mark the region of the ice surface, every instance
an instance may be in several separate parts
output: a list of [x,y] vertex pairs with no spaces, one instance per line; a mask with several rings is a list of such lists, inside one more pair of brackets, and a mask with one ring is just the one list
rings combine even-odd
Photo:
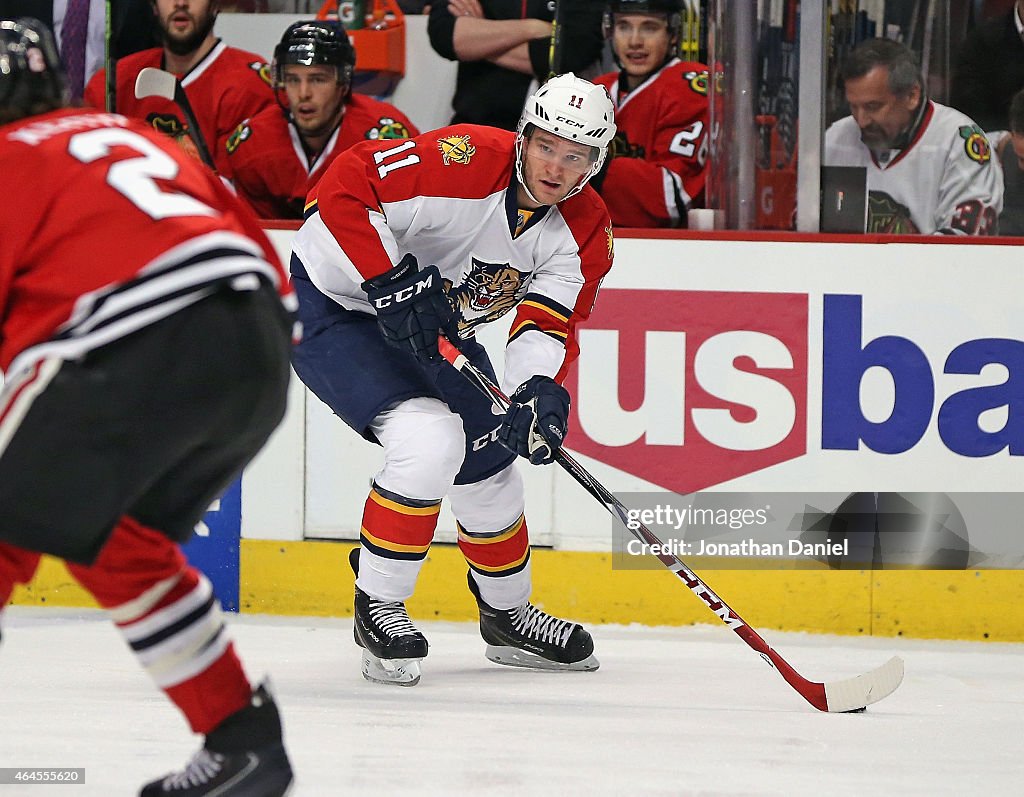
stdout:
[[[728,629],[711,626],[660,628],[593,627],[601,669],[595,673],[548,673],[501,667],[483,659],[483,642],[471,624],[422,623],[431,645],[419,686],[403,689],[364,682],[349,620],[231,616],[230,626],[252,679],[270,673],[285,718],[287,746],[298,777],[291,797],[343,795],[575,795],[855,795],[1020,794],[1024,777],[1021,733],[1024,723],[1024,645],[834,637],[765,632],[764,637],[807,678],[826,681],[856,675],[899,653],[906,661],[906,679],[893,695],[859,715],[832,715],[817,713]],[[101,612],[11,607],[4,613],[0,665],[0,767],[86,767],[86,785],[0,786],[0,797],[134,795],[143,782],[183,766],[199,745],[176,710],[152,684]]]

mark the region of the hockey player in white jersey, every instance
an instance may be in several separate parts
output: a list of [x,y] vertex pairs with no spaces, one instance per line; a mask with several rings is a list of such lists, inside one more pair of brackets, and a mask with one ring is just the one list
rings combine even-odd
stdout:
[[914,53],[904,45],[887,39],[871,39],[857,46],[840,69],[851,114],[830,126],[825,135],[825,164],[833,166],[862,166],[866,168],[869,206],[867,232],[901,234],[995,235],[1003,200],[1003,179],[987,138],[979,126],[961,112],[928,99]]
[[[604,89],[570,74],[553,78],[528,99],[517,133],[474,125],[455,125],[402,141],[367,141],[338,156],[307,201],[306,220],[295,238],[291,269],[305,334],[293,357],[294,368],[306,385],[355,431],[384,447],[385,458],[364,506],[356,555],[355,640],[363,649],[363,673],[370,681],[415,685],[429,646],[404,609],[432,540],[442,499],[447,495],[458,524],[458,544],[467,561],[469,586],[477,600],[488,659],[503,664],[547,669],[592,670],[598,667],[590,634],[578,624],[549,615],[531,604],[530,554],[522,479],[514,465],[517,453],[535,464],[551,463],[568,427],[569,396],[561,383],[578,352],[575,326],[589,316],[600,282],[612,265],[612,229],[607,207],[587,182],[600,171],[615,133],[613,105]],[[503,388],[513,399],[506,416],[494,416],[489,402],[439,355],[437,341],[442,332],[492,378],[495,372],[474,334],[479,326],[515,311],[506,350]]]

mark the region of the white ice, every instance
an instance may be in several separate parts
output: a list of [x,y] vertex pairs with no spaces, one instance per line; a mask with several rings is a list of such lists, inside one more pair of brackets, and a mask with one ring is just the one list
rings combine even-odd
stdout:
[[[713,626],[675,628],[593,627],[601,669],[595,673],[544,673],[501,667],[484,660],[482,642],[473,624],[421,623],[431,645],[420,685],[410,689],[370,684],[363,680],[349,620],[241,616],[229,622],[251,678],[270,673],[285,720],[287,745],[297,777],[292,797],[343,795],[578,794],[635,795],[1016,795],[1024,793],[1024,645],[832,637],[766,632],[762,635],[802,674],[814,680],[842,679],[873,668],[897,653],[906,660],[906,678],[899,690],[861,715],[832,715],[816,712],[728,628]],[[0,786],[0,797],[70,797],[130,795],[148,780],[183,766],[199,745],[177,712],[151,684],[111,625],[97,612],[11,607],[5,612],[0,657],[0,767],[85,767],[85,785]]]

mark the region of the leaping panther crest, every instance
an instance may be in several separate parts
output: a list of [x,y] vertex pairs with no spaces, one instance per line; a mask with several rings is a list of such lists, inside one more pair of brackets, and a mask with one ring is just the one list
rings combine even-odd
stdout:
[[474,327],[497,319],[516,306],[524,293],[531,272],[521,272],[507,263],[489,263],[473,257],[471,269],[458,286],[446,280],[447,293],[456,313],[460,337],[467,337]]

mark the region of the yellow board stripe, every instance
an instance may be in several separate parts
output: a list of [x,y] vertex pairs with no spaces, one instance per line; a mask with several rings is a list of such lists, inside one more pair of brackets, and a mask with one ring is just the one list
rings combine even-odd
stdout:
[[365,527],[361,527],[360,532],[369,542],[375,546],[388,550],[404,553],[424,553],[430,548],[430,543],[423,545],[405,545],[382,539],[373,535],[367,531]]
[[469,556],[463,550],[463,554],[468,562],[476,569],[488,572],[497,573],[517,567],[525,562],[530,554],[530,550],[528,547],[523,555],[516,560],[499,566],[490,566],[481,564]]
[[488,545],[503,542],[515,536],[521,529],[525,519],[521,516],[519,520],[505,532],[493,537],[479,537],[468,534],[466,534],[460,525],[458,535],[460,540],[475,545]]
[[[1024,612],[1006,612],[1006,606],[1024,604],[1024,570],[916,571],[814,571],[701,569],[696,562],[687,562],[749,622],[762,631],[784,630],[864,636],[1024,642]],[[664,570],[616,570],[611,567],[611,553],[535,549],[530,560],[536,596],[543,596],[545,611],[581,622],[684,626],[696,623],[722,625],[673,575]],[[318,616],[352,616],[352,577],[346,559],[355,542],[241,539],[240,608],[245,613]],[[434,544],[418,578],[416,594],[406,603],[412,615],[451,621],[478,621],[478,607],[465,586],[466,560],[457,545]],[[62,563],[46,556],[31,585],[15,588],[14,605],[74,607],[96,605],[91,596],[68,574]]]
[[415,507],[402,504],[388,499],[381,495],[375,490],[371,490],[369,498],[379,505],[385,508],[404,515],[417,516],[426,516],[439,514],[440,510],[440,503],[424,507]]
[[522,306],[529,306],[543,311],[564,323],[568,323],[568,317],[558,312],[547,306],[532,300],[525,300],[519,304]]

